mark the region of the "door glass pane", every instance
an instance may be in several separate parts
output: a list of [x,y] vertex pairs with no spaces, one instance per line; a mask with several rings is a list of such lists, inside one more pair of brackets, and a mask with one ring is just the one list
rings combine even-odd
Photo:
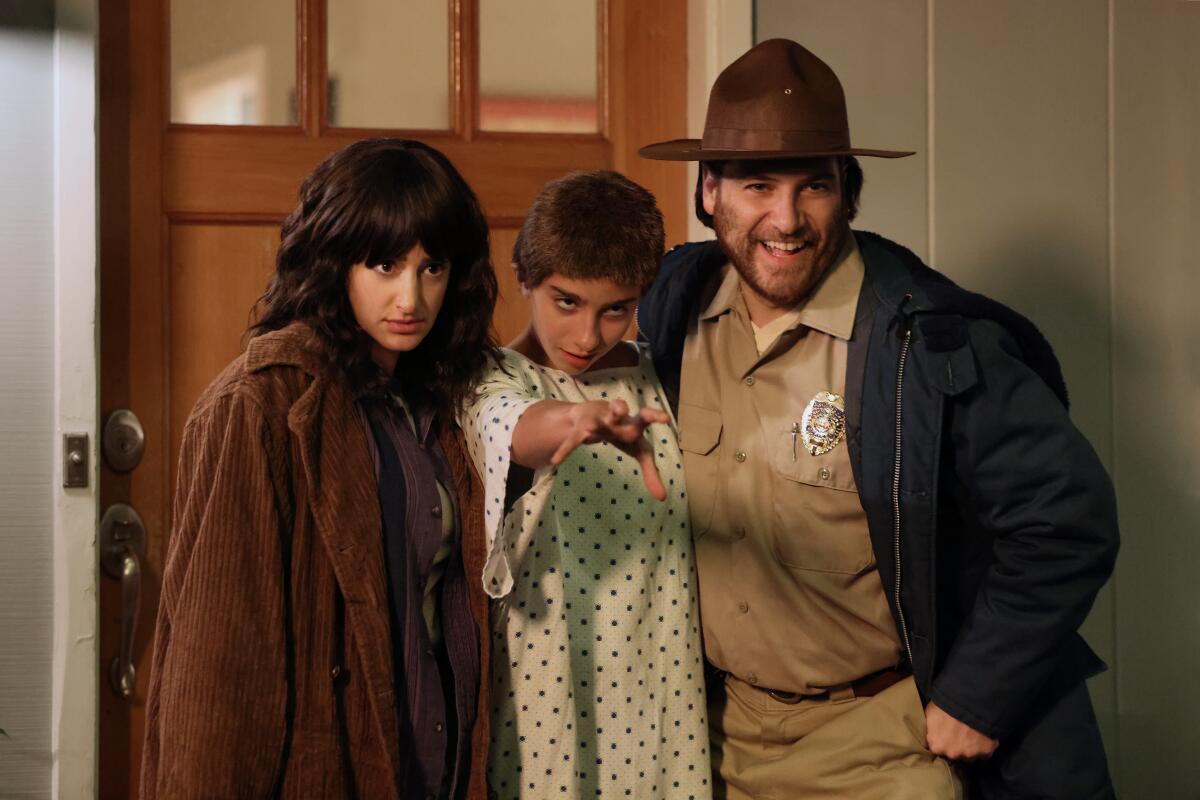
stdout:
[[479,102],[480,130],[539,132],[598,132],[598,124],[597,0],[480,0],[480,28]]
[[446,0],[330,0],[327,5],[328,125],[339,127],[441,130],[450,128],[450,72],[449,5]]
[[171,121],[177,123],[235,125],[296,125],[296,0],[170,0]]

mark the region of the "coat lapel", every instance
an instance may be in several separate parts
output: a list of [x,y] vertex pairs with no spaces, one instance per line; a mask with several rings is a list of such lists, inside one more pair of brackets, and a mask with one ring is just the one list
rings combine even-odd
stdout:
[[310,491],[310,510],[343,595],[348,623],[370,697],[377,730],[395,774],[400,775],[398,722],[396,716],[395,686],[391,655],[386,569],[383,552],[382,527],[375,481],[351,480],[349,476],[374,476],[367,438],[349,393],[340,382],[319,374],[289,412],[288,424],[300,443],[302,466]]

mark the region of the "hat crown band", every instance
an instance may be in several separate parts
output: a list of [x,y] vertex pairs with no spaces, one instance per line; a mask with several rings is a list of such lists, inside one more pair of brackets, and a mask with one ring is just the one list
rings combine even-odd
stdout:
[[801,151],[824,152],[850,149],[848,130],[833,130],[761,129],[705,128],[700,148],[707,150],[772,151]]

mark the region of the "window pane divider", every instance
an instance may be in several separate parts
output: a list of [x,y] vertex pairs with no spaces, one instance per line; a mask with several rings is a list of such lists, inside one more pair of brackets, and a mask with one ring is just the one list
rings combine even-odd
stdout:
[[327,78],[326,45],[327,33],[326,0],[297,0],[297,62],[298,112],[299,124],[307,136],[319,138],[327,126]]
[[452,115],[452,129],[465,141],[474,141],[478,120],[479,11],[478,6],[479,0],[450,0],[451,29],[451,86],[453,94]]

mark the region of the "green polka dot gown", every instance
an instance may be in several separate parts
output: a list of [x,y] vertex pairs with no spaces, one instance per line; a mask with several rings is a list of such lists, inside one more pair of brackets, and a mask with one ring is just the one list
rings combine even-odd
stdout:
[[596,370],[575,376],[537,365],[511,350],[503,350],[503,363],[484,377],[479,394],[462,419],[473,460],[485,482],[489,554],[482,579],[490,596],[493,643],[489,783],[497,798],[711,798],[711,778],[695,571],[681,458],[674,425],[653,425],[646,434],[669,497],[661,503],[648,494],[635,459],[606,443],[578,447],[560,466],[537,469],[528,492],[507,499],[512,433],[523,411],[540,400],[625,400],[632,413],[645,406],[670,412],[646,351],[640,349],[638,366]]

